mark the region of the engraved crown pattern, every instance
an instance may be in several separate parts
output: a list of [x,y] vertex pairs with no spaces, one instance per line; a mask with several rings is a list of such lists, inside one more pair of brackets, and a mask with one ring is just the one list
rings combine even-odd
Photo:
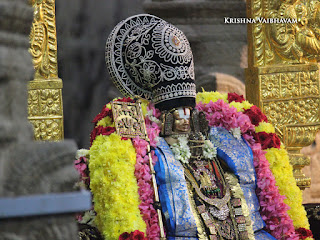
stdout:
[[193,60],[193,57],[189,42],[183,32],[178,29],[174,26],[159,18],[148,14],[141,14],[129,18],[119,23],[113,30],[108,38],[106,45],[106,62],[111,78],[119,90],[126,96],[131,96],[138,95],[146,99],[152,100],[161,107],[161,103],[179,101],[182,99],[189,99],[184,105],[194,105],[196,92]]

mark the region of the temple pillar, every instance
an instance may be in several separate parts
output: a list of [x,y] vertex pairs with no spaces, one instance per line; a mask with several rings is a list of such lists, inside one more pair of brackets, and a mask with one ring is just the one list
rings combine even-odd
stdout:
[[[72,140],[56,143],[34,142],[32,125],[27,120],[27,84],[33,77],[34,72],[31,57],[28,51],[29,45],[29,36],[33,13],[33,9],[29,6],[25,0],[0,0],[0,102],[0,202],[7,201],[8,198],[16,198],[53,193],[58,194],[68,191],[73,191],[73,185],[79,177],[73,167],[73,160],[77,147]],[[77,239],[77,226],[75,222],[73,213],[28,217],[22,215],[18,218],[6,216],[3,212],[14,211],[16,206],[6,210],[1,204],[0,209],[0,225],[1,239],[11,240],[50,239]],[[26,204],[25,209],[32,207]]]

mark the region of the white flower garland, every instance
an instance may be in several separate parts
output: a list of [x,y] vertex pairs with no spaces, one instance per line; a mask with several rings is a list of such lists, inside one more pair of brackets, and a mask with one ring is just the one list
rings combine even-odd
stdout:
[[177,138],[178,142],[173,144],[170,146],[174,155],[175,155],[175,158],[183,163],[188,163],[191,156],[191,154],[190,149],[188,145],[188,141],[187,137],[181,137],[183,136]]
[[[177,138],[178,142],[171,145],[170,147],[176,159],[186,164],[189,163],[189,160],[191,156],[191,152],[189,147],[188,144],[188,138],[184,136],[182,136]],[[217,155],[217,149],[210,140],[205,140],[204,143],[203,153],[204,157],[211,160],[215,158]]]
[[96,227],[96,224],[94,222],[96,216],[96,212],[95,214],[94,210],[88,210],[90,211],[86,211],[83,216],[81,220],[78,222],[82,224],[87,224],[91,226]]
[[215,158],[217,155],[217,149],[210,140],[205,140],[204,145],[203,153],[204,157],[211,160]]
[[238,140],[242,139],[241,138],[241,132],[240,127],[236,127],[238,128],[231,128],[230,132],[231,132],[234,137]]
[[75,157],[77,160],[81,158],[79,157],[88,157],[89,155],[89,150],[85,149],[78,149],[76,153],[76,156]]

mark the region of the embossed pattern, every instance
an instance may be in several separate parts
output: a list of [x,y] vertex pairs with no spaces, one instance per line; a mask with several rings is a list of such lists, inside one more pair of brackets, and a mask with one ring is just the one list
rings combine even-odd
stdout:
[[[60,81],[56,80],[37,80],[29,83],[28,100],[28,119],[32,124],[34,128],[34,136],[36,140],[57,141],[63,139],[63,120],[62,97],[62,93],[61,86],[55,84]],[[51,83],[56,88],[48,88]]]
[[32,25],[30,36],[30,47],[29,52],[31,53],[35,70],[34,80],[28,83],[28,119],[34,125],[35,140],[44,140],[55,141],[62,140],[64,136],[63,119],[62,88],[62,80],[58,78],[57,55],[56,27],[55,22],[55,0],[43,0],[37,1],[33,0],[29,2],[34,7],[34,19]]
[[123,137],[133,138],[137,136],[143,139],[148,139],[141,109],[141,107],[138,102],[133,103],[125,102],[120,102],[114,101],[110,104],[112,104],[112,108],[113,118],[115,123],[115,127],[117,131],[117,134]]
[[34,8],[34,20],[32,26],[30,37],[31,46],[29,50],[32,56],[35,69],[35,79],[46,79],[50,77],[57,78],[58,74],[57,61],[57,44],[56,37],[55,14],[55,0],[48,0],[36,1],[31,1]]
[[[304,175],[301,171],[301,166],[306,162],[301,154],[297,156],[302,146],[307,146],[313,142],[316,130],[319,129],[320,122],[319,101],[319,73],[317,63],[320,58],[320,40],[318,14],[320,7],[320,1],[310,1],[303,0],[293,1],[258,0],[250,0],[247,5],[248,17],[257,21],[248,25],[248,69],[246,69],[246,92],[248,100],[261,108],[275,128],[277,133],[288,149],[290,160],[294,167],[294,172],[298,185],[303,189],[310,184],[304,185],[306,181]],[[267,19],[278,22],[261,23]]]
[[110,75],[116,86],[125,96],[132,96],[137,95],[149,100],[152,98],[155,104],[162,103],[169,100],[184,98],[195,98],[196,92],[196,88],[194,82],[194,72],[193,57],[189,42],[183,32],[178,29],[169,23],[155,16],[145,14],[141,14],[130,17],[119,23],[113,30],[109,36],[106,45],[106,62]]
[[61,128],[62,124],[63,124],[61,119],[38,119],[36,120],[30,120],[30,121],[33,125],[34,129],[35,137],[36,140],[40,140],[57,141],[62,139],[63,138]]
[[315,96],[319,95],[319,90],[318,71],[309,71],[311,72],[304,71],[299,72],[289,72],[266,74],[260,75],[259,78],[261,89],[261,95],[263,100],[272,99],[285,99],[294,97]]

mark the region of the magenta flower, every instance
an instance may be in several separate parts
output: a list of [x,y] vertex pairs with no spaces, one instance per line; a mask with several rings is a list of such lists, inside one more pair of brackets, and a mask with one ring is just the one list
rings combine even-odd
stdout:
[[[153,208],[154,198],[154,193],[152,181],[152,177],[150,173],[149,159],[147,149],[148,142],[145,141],[145,140],[138,138],[133,139],[133,144],[136,150],[137,156],[136,158],[137,160],[135,167],[135,174],[137,181],[139,189],[138,188],[139,197],[141,202],[139,206],[140,211],[145,222],[147,227],[146,232],[147,239],[151,239],[160,240],[160,230],[158,222],[158,216],[157,211]],[[147,116],[145,120],[147,131],[151,146],[156,147],[156,139],[159,135],[160,131],[160,127],[156,123],[151,121]],[[155,108],[150,103],[147,109],[152,111],[154,117],[159,118],[161,114],[159,110]],[[153,151],[151,151],[152,161],[154,165],[157,161],[157,158]]]

